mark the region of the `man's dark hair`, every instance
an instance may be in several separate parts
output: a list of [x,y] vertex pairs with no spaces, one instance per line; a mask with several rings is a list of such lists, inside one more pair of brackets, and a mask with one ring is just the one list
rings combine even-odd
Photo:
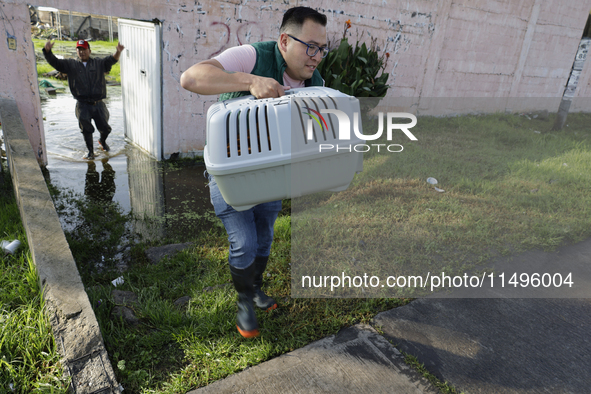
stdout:
[[311,8],[307,7],[295,7],[290,9],[285,12],[280,29],[280,33],[284,33],[289,29],[295,29],[299,30],[303,25],[305,21],[309,19],[325,27],[327,23],[327,19],[326,15],[322,14],[315,10]]

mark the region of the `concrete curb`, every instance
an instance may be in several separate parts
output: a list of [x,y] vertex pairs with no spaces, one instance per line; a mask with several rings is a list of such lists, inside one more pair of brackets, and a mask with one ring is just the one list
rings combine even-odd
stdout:
[[117,382],[105,348],[99,326],[78,272],[77,268],[59,221],[58,216],[24,126],[16,102],[8,99],[0,99],[0,119],[2,123],[8,160],[16,196],[32,256],[38,272],[41,286],[44,290],[47,311],[52,327],[58,350],[62,357],[62,365],[72,378],[72,388],[75,393],[120,393],[120,387]]

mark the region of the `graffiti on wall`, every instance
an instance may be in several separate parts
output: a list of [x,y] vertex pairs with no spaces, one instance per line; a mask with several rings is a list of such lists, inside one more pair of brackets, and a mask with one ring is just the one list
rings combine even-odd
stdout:
[[[209,59],[221,53],[231,45],[230,42],[233,35],[235,35],[238,45],[243,45],[252,42],[257,42],[262,41],[264,37],[262,29],[258,22],[249,22],[241,23],[237,30],[233,33],[231,28],[227,22],[211,22],[209,34],[210,37],[217,37],[218,44],[215,50],[206,57]],[[197,36],[194,48],[195,49],[194,53],[197,54],[200,46],[199,42],[200,38],[207,38],[207,32],[198,29]]]
[[211,26],[215,26],[220,25],[223,29],[221,30],[225,30],[220,34],[215,34],[220,36],[219,37],[219,41],[222,42],[222,43],[218,50],[209,55],[208,58],[214,57],[215,56],[221,53],[226,47],[229,42],[230,42],[231,30],[228,24],[221,22],[213,22],[209,25]]
[[263,41],[263,33],[260,27],[257,22],[247,22],[242,24],[241,24],[237,30],[236,34],[239,45],[242,45],[246,43],[254,42]]

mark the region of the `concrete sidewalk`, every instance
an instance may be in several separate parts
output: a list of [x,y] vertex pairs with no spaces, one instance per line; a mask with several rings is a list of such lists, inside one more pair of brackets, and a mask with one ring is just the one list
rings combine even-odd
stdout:
[[402,354],[370,326],[361,324],[341,330],[336,336],[328,337],[291,352],[189,393],[190,394],[217,393],[267,393],[271,394],[304,393],[406,393],[420,394],[425,393],[433,394],[440,392],[405,363]]
[[[505,259],[500,259],[493,265],[496,273],[570,273],[575,284],[556,288],[550,287],[482,287],[477,294],[471,289],[462,288],[445,296],[457,298],[415,300],[407,306],[379,314],[374,319],[373,323],[381,328],[385,336],[401,350],[417,357],[432,374],[454,386],[459,392],[471,393],[591,393],[591,299],[587,298],[591,289],[591,238],[577,244],[564,246],[553,252],[530,251]],[[516,298],[535,296],[558,297],[554,298]]]
[[[368,325],[357,325],[343,330],[339,333],[189,393],[436,393],[440,391],[406,365],[398,349],[414,356],[434,375],[453,386],[460,393],[510,393],[514,394],[547,393],[591,393],[591,299],[577,298],[548,299],[540,298],[499,298],[496,289],[483,289],[482,298],[437,298],[418,299],[405,306],[381,313],[374,318],[372,325],[379,328],[383,336]],[[514,266],[525,267],[535,261],[545,267],[551,262],[556,266],[591,267],[591,239],[578,244],[564,247],[553,253],[528,252],[496,265],[496,269]],[[590,279],[582,276],[587,269],[580,269],[576,278],[578,283],[588,284]]]
[[447,381],[461,393],[591,393],[591,301],[587,299],[565,299],[559,300],[537,299],[420,299],[404,307],[379,314],[374,320],[376,325],[380,325],[385,335],[401,350],[417,357],[429,371],[443,381]]

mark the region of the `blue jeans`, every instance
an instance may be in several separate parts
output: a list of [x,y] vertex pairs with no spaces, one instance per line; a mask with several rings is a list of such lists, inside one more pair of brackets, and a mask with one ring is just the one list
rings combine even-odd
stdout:
[[269,256],[274,234],[274,224],[282,207],[281,200],[259,204],[247,210],[239,212],[226,203],[221,194],[214,178],[208,173],[211,202],[217,215],[221,220],[226,230],[230,244],[229,253],[229,264],[235,268],[244,269],[251,265],[257,256],[264,257]]

